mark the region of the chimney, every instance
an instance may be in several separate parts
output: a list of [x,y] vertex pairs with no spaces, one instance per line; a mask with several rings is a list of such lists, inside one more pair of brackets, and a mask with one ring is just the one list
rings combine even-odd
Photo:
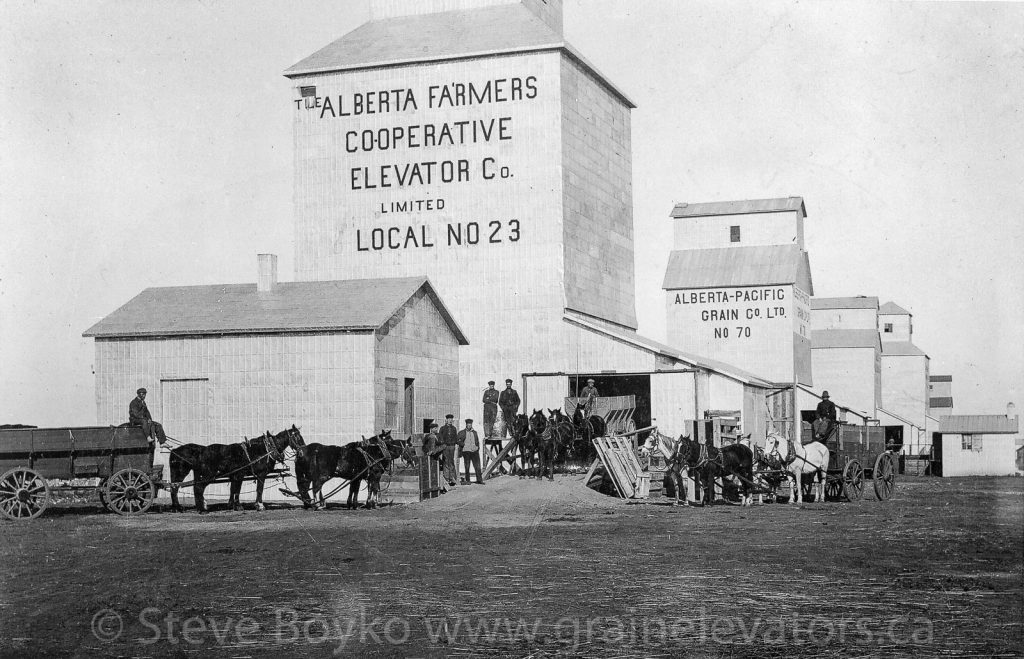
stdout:
[[258,271],[257,292],[273,292],[277,286],[277,254],[258,254],[257,258],[258,264]]

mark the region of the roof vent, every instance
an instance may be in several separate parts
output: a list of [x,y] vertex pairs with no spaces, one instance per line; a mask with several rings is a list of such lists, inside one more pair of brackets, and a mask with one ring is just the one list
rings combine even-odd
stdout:
[[258,269],[257,292],[273,292],[277,286],[277,255],[273,254],[258,254],[257,258],[258,264]]

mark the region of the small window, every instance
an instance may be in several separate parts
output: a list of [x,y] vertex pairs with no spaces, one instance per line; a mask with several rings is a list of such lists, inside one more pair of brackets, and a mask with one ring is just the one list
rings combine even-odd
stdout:
[[885,323],[884,326],[884,333],[893,333],[893,324],[891,323]]
[[730,226],[730,241],[734,243],[740,242],[741,240],[740,226]]
[[312,97],[316,97],[316,86],[300,86],[300,94],[302,98]]
[[982,449],[982,437],[968,434],[964,434],[962,437],[962,450],[968,451],[967,450],[980,452]]

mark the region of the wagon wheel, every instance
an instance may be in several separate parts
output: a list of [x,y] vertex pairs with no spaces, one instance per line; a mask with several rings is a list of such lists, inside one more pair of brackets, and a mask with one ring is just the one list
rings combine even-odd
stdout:
[[141,471],[131,468],[127,468],[117,472],[108,479],[106,487],[106,505],[112,512],[122,515],[130,515],[142,513],[148,510],[152,504],[156,494],[156,488],[148,475]]
[[104,509],[108,509],[108,499],[106,493],[106,489],[107,479],[102,479],[97,486],[97,494],[101,505]]
[[885,451],[877,457],[874,467],[873,480],[874,490],[878,500],[888,500],[891,496],[895,488],[896,475],[897,471],[896,462],[892,454]]
[[860,464],[857,460],[851,460],[846,466],[843,472],[842,479],[842,493],[848,501],[856,501],[861,499],[863,495],[864,485],[864,472]]
[[47,508],[50,502],[50,489],[46,480],[33,470],[19,467],[5,472],[0,478],[0,514],[9,519],[16,520],[24,520],[36,518]]
[[628,434],[634,432],[636,428],[634,420],[632,418],[628,418],[622,425],[623,430],[622,434]]
[[842,476],[829,473],[826,475],[825,494],[826,500],[837,500],[843,496],[843,480]]

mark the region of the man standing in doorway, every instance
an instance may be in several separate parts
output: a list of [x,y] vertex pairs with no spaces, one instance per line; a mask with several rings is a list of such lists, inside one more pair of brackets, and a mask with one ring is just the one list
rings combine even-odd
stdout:
[[151,440],[156,439],[162,446],[166,441],[166,436],[160,423],[153,421],[145,401],[147,391],[144,387],[137,390],[137,396],[130,402],[129,409],[129,425],[134,426],[141,427],[146,437]]
[[591,413],[594,401],[599,395],[599,393],[595,386],[595,380],[591,378],[587,380],[587,385],[580,393],[580,397],[584,399],[584,416],[589,417]]
[[470,465],[474,467],[476,475],[476,480],[477,484],[484,484],[482,477],[480,458],[480,445],[478,433],[473,429],[473,419],[465,419],[465,429],[458,432],[458,443],[461,453],[462,459],[465,469],[465,477],[462,482],[469,485],[470,479]]
[[439,435],[439,439],[443,447],[444,462],[443,469],[443,475],[449,486],[456,486],[458,467],[456,463],[456,453],[458,445],[458,434],[453,421],[454,417],[451,413],[445,416],[445,424],[440,430]]
[[500,393],[498,403],[502,411],[504,426],[502,437],[508,436],[512,436],[512,429],[513,423],[521,402],[518,392],[513,389],[511,379],[505,379],[506,389]]
[[488,386],[483,395],[483,419],[485,435],[485,439],[491,439],[494,433],[493,427],[496,420],[498,407],[499,393],[495,388],[495,381],[492,380],[488,382]]

